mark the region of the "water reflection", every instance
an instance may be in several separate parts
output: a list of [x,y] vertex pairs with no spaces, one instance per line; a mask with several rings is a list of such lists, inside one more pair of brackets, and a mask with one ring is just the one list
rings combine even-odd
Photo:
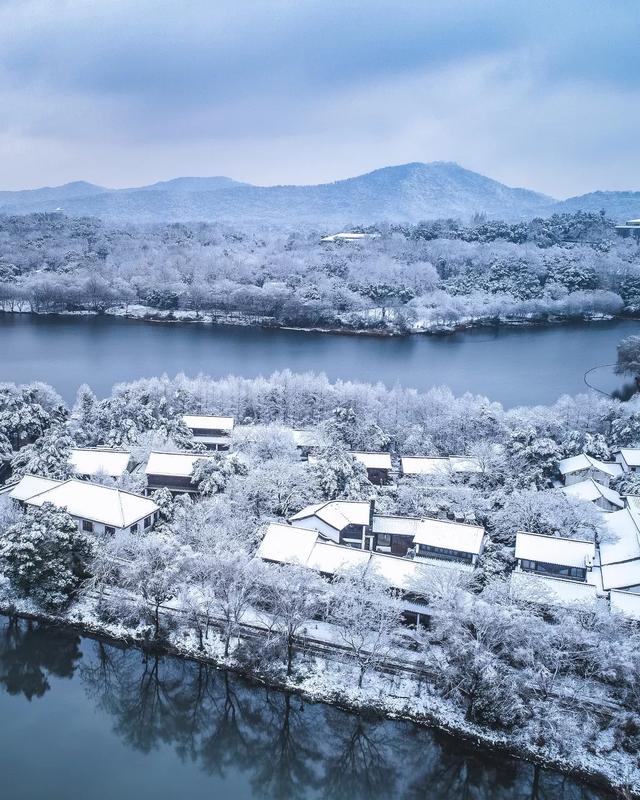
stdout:
[[96,711],[108,718],[120,741],[127,745],[127,752],[150,753],[168,745],[195,771],[215,776],[231,787],[240,775],[248,781],[253,797],[277,800],[292,798],[368,799],[393,798],[451,800],[591,800],[605,796],[560,776],[505,757],[483,753],[449,737],[410,724],[349,714],[329,706],[307,703],[297,696],[253,686],[246,681],[206,665],[150,655],[94,640],[83,639],[58,628],[4,619],[0,632],[0,680],[6,692],[32,699],[57,690],[53,676],[68,679],[90,698],[87,714]]

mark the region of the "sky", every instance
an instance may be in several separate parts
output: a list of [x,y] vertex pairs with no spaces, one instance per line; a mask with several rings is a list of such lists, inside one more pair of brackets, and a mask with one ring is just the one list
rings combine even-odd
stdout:
[[418,161],[451,160],[513,186],[524,186],[561,198],[598,189],[640,190],[640,0],[233,0],[0,0],[0,189],[20,189],[84,180],[111,187],[135,186],[179,176],[225,175],[258,184],[319,183],[357,175],[385,165]]

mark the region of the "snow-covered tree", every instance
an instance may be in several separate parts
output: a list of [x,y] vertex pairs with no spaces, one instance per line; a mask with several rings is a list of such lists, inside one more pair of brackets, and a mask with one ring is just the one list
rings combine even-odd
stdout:
[[17,476],[32,474],[55,479],[64,480],[73,476],[73,469],[69,461],[71,449],[75,444],[64,425],[51,428],[33,444],[25,447],[12,459],[12,471]]
[[191,482],[203,496],[211,496],[220,492],[224,492],[231,478],[236,475],[247,475],[247,465],[235,453],[215,453],[213,456],[196,460],[193,466]]
[[340,498],[345,499],[361,499],[370,495],[373,488],[369,480],[365,466],[339,445],[332,445],[319,452],[310,467],[320,497],[327,500]]

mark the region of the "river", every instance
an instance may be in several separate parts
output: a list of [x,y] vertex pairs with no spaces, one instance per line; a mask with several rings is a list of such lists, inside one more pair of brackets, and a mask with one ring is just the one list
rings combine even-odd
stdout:
[[[203,372],[217,378],[232,374],[253,377],[281,370],[325,372],[328,378],[402,385],[420,390],[447,384],[457,395],[466,392],[481,393],[510,407],[523,404],[552,404],[561,394],[585,392],[584,373],[593,366],[615,362],[616,346],[623,336],[640,332],[640,322],[627,320],[534,327],[483,329],[440,336],[376,337],[182,323],[158,323],[105,316],[43,316],[28,314],[0,314],[0,381],[27,382],[40,379],[54,386],[69,403],[81,383],[87,382],[99,396],[106,396],[114,383],[149,376],[182,372],[191,377]],[[621,384],[609,368],[592,372],[591,381],[608,392]]]
[[81,636],[64,629],[0,617],[0,768],[2,796],[16,800],[112,800],[116,798],[143,800],[242,800],[249,798],[284,800],[325,798],[356,800],[408,799],[443,800],[604,800],[608,795],[554,772],[537,768],[524,762],[474,749],[446,735],[407,723],[357,716],[326,705],[303,702],[300,698],[256,686],[236,676],[206,666],[169,657],[157,657]]

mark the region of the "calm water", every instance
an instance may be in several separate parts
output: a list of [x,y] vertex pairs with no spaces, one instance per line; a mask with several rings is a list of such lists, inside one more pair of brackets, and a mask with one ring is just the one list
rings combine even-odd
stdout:
[[[484,394],[507,405],[552,403],[563,393],[574,394],[585,390],[583,375],[592,366],[614,362],[618,340],[631,333],[640,333],[640,323],[628,320],[599,323],[580,323],[543,328],[484,330],[436,337],[376,338],[189,324],[155,323],[106,317],[68,317],[0,314],[0,381],[26,382],[39,379],[52,384],[70,402],[80,384],[87,381],[100,397],[106,395],[115,382],[167,373],[172,376],[181,371],[192,377],[202,372],[217,377],[233,374],[253,377],[283,370],[324,372],[330,378],[404,385],[422,390],[446,383],[457,395],[467,391]],[[594,372],[592,382],[609,391],[620,384],[609,369]]]
[[116,798],[143,800],[220,800],[318,798],[369,800],[396,798],[439,800],[603,800],[605,795],[560,775],[518,761],[473,750],[451,738],[407,723],[368,719],[264,689],[212,668],[168,658],[157,658],[78,636],[57,628],[0,619],[0,754],[1,796],[15,800],[109,800]]

